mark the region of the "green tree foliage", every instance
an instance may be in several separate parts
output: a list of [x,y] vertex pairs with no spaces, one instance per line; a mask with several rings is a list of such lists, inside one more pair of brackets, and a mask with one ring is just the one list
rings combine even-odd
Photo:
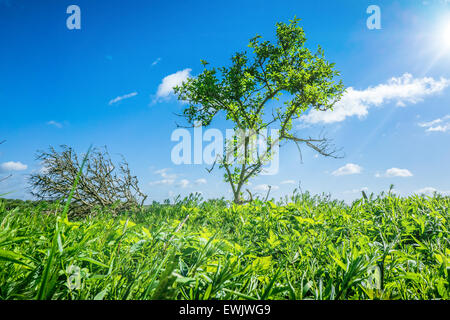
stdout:
[[[231,59],[231,66],[218,68],[210,67],[208,62],[201,60],[205,70],[194,78],[190,78],[174,90],[179,99],[188,103],[182,115],[191,126],[200,123],[204,126],[209,126],[215,117],[221,114],[234,125],[234,129],[246,133],[227,141],[226,155],[216,160],[221,168],[225,168],[225,181],[230,183],[236,204],[245,202],[242,197],[242,188],[250,178],[260,173],[265,163],[271,158],[273,145],[285,141],[291,141],[297,144],[304,144],[325,156],[336,156],[336,150],[330,148],[329,140],[324,137],[314,139],[310,137],[301,137],[294,132],[293,122],[298,119],[309,109],[330,110],[340,98],[345,90],[341,80],[336,81],[336,77],[340,75],[334,68],[334,64],[327,61],[321,46],[315,54],[305,47],[306,38],[303,28],[299,26],[299,19],[296,18],[288,23],[276,23],[276,42],[265,41],[258,35],[250,40],[248,45],[252,52],[238,52]],[[251,146],[252,140],[261,135],[269,126],[279,129],[279,139],[267,139],[267,150],[254,156]],[[227,158],[231,153],[239,160],[233,163]],[[284,94],[283,103],[269,103],[273,100],[279,100]]]

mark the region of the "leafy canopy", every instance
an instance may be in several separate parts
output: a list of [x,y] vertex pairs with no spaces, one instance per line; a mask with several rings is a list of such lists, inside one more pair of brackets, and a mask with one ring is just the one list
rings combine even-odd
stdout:
[[[327,138],[316,139],[297,136],[293,131],[293,122],[309,109],[328,110],[340,99],[345,89],[340,79],[338,83],[334,79],[341,74],[334,69],[334,64],[327,61],[321,46],[314,55],[305,45],[306,39],[304,31],[299,25],[299,19],[295,18],[288,24],[276,23],[276,42],[265,41],[258,35],[250,40],[248,47],[253,51],[249,53],[244,51],[236,53],[231,59],[231,67],[210,68],[208,62],[201,60],[205,70],[196,77],[188,79],[173,90],[179,99],[188,103],[182,115],[191,126],[200,124],[208,127],[217,115],[224,114],[226,119],[234,124],[234,130],[250,132],[252,136],[247,135],[238,143],[234,137],[226,145],[240,145],[240,163],[231,163],[226,159],[218,159],[221,168],[226,168],[225,181],[231,184],[236,203],[243,203],[241,196],[241,188],[252,177],[260,173],[264,164],[270,157],[273,145],[288,140],[295,142],[298,146],[301,142],[325,156],[334,156],[335,150],[330,151]],[[264,136],[263,130],[272,125],[278,129],[279,137],[274,141],[270,141],[268,150],[254,162],[252,158],[251,138],[258,136]],[[282,103],[273,104],[268,102],[279,99],[282,95],[286,95]]]
[[[289,24],[281,23],[276,23],[276,43],[265,41],[258,35],[250,40],[248,47],[252,49],[251,55],[244,51],[236,53],[231,59],[231,67],[208,68],[209,63],[202,60],[204,71],[195,78],[190,78],[180,86],[173,88],[179,99],[189,103],[188,107],[184,109],[183,114],[188,123],[193,125],[197,122],[201,122],[203,126],[208,126],[217,114],[224,112],[227,120],[231,120],[237,129],[249,129],[258,131],[272,124],[279,126],[282,139],[294,138],[291,132],[293,120],[298,119],[307,109],[312,108],[323,110],[331,109],[336,101],[340,99],[344,89],[342,81],[336,82],[335,77],[340,75],[338,71],[334,70],[334,63],[330,63],[325,59],[323,49],[319,46],[315,54],[305,47],[306,37],[303,29],[299,25],[300,19],[294,18]],[[267,103],[273,99],[278,99],[284,94],[288,95],[288,99],[281,105],[271,109],[267,108]]]

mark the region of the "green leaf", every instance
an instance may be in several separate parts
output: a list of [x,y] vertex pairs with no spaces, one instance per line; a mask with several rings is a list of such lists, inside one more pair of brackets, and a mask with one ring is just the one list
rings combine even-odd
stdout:
[[0,249],[0,260],[1,260],[18,264],[28,267],[29,267],[29,265],[19,259],[21,259],[25,258],[21,255],[11,251]]
[[110,288],[105,288],[105,289],[98,293],[93,299],[94,300],[103,300],[105,296],[108,292],[108,289]]

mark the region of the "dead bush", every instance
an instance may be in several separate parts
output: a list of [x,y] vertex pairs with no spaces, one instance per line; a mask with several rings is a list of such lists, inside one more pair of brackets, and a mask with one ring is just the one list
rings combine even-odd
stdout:
[[[85,215],[93,212],[96,207],[109,208],[113,214],[123,211],[136,209],[142,206],[147,196],[139,190],[137,177],[131,175],[128,165],[123,156],[121,162],[116,166],[111,159],[106,147],[93,149],[88,155],[71,202],[70,215]],[[72,148],[62,144],[60,153],[51,146],[48,151],[38,151],[36,157],[44,167],[39,172],[31,175],[29,179],[31,192],[37,199],[50,200],[67,199],[81,166],[83,157],[79,158]]]

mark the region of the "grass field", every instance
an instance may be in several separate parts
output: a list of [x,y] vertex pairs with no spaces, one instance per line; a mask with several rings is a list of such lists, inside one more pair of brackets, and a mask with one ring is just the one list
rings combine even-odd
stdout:
[[437,195],[432,197],[414,196],[403,198],[387,193],[355,201],[350,205],[321,196],[298,193],[282,202],[256,202],[238,207],[222,200],[201,201],[194,196],[172,203],[155,203],[137,212],[126,213],[113,217],[105,209],[82,219],[67,218],[63,212],[63,205],[43,203],[11,207],[6,200],[0,200],[0,299],[449,299],[450,268],[449,217],[450,198]]

